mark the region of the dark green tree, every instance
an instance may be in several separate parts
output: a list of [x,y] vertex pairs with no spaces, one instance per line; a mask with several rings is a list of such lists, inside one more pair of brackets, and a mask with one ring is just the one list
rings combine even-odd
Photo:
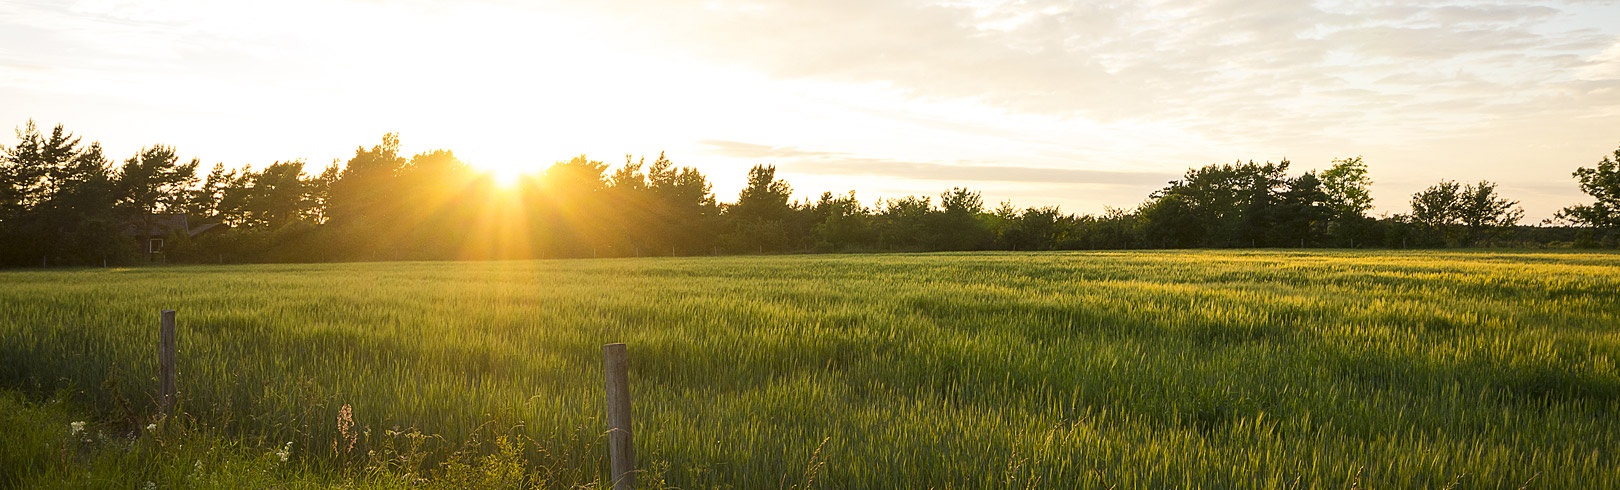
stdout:
[[601,248],[610,245],[606,237],[606,228],[602,218],[609,213],[605,199],[608,183],[605,173],[609,166],[602,162],[588,159],[584,154],[565,161],[557,162],[547,169],[538,188],[533,190],[536,203],[533,213],[537,218],[531,230],[546,256],[591,256],[610,251]]
[[1333,212],[1334,218],[1343,220],[1364,218],[1366,212],[1372,208],[1372,198],[1370,194],[1370,188],[1373,182],[1368,175],[1367,167],[1360,156],[1334,160],[1333,165],[1319,176],[1322,191],[1327,195],[1325,203]]
[[1183,178],[1152,194],[1142,210],[1146,232],[1157,246],[1185,247],[1202,246],[1284,246],[1288,244],[1270,242],[1274,237],[1267,235],[1275,224],[1276,216],[1271,209],[1287,181],[1285,173],[1290,163],[1285,160],[1279,163],[1257,164],[1253,162],[1209,166],[1189,170]]
[[[457,258],[464,251],[471,253],[468,242],[487,239],[493,228],[502,224],[487,222],[496,218],[489,215],[487,186],[491,185],[451,151],[439,149],[413,155],[398,171],[395,183],[396,199],[394,221],[398,238],[391,246],[393,253],[401,257],[425,260],[444,260]],[[301,186],[309,185],[307,181],[301,181]],[[307,190],[302,195],[309,199]]]
[[1490,238],[1501,229],[1516,225],[1523,217],[1524,213],[1516,201],[1509,200],[1497,194],[1495,182],[1481,181],[1475,185],[1464,186],[1459,196],[1459,200],[1456,205],[1456,214],[1463,230],[1461,242],[1463,246],[1471,246],[1481,240]]
[[776,169],[773,165],[756,165],[750,171],[746,186],[740,193],[736,203],[723,209],[731,231],[726,240],[735,251],[775,251],[784,250],[801,239],[796,232],[795,213],[796,209],[790,202],[792,188],[788,183],[775,177]]
[[1443,245],[1450,234],[1451,229],[1460,217],[1456,205],[1461,200],[1462,186],[1454,181],[1443,181],[1413,195],[1410,202],[1412,210],[1410,217],[1412,222],[1422,227],[1422,244],[1431,245]]
[[634,161],[631,155],[625,155],[625,163],[609,176],[605,199],[610,203],[603,224],[610,228],[611,247],[616,250],[616,255],[642,255],[660,247],[659,230],[654,221],[661,203],[655,198],[650,188],[647,175],[643,170],[645,160]]
[[1370,226],[1366,213],[1372,206],[1370,188],[1373,182],[1368,175],[1367,167],[1360,156],[1334,160],[1331,167],[1319,175],[1326,198],[1326,203],[1332,211],[1331,225],[1327,232],[1338,244],[1353,246],[1358,240],[1362,243],[1368,243],[1366,234]]
[[1010,250],[1012,246],[1008,235],[1017,227],[1018,211],[1010,201],[1002,201],[996,208],[982,215],[982,220],[989,233],[992,247],[1003,250]]
[[386,245],[397,239],[396,219],[400,205],[396,179],[407,160],[398,154],[400,142],[398,134],[385,134],[381,143],[369,149],[360,146],[330,187],[327,214],[334,235],[343,255],[356,258],[390,258]]
[[332,184],[338,180],[342,169],[338,163],[334,162],[323,170],[320,174],[309,177],[305,181],[304,187],[307,201],[305,219],[312,224],[323,224],[327,222],[327,211],[330,199],[330,191]]
[[1117,249],[1130,248],[1134,245],[1140,247],[1145,242],[1139,234],[1140,221],[1138,212],[1131,210],[1110,207],[1106,207],[1102,216],[1087,216],[1078,224],[1083,236],[1083,243],[1087,248],[1098,249]]
[[691,167],[677,167],[661,152],[658,158],[647,171],[648,186],[654,199],[654,203],[648,225],[653,236],[657,237],[657,246],[660,252],[667,247],[674,254],[705,253],[715,247],[715,237],[719,229],[720,209],[710,184],[702,173]]
[[1595,199],[1595,203],[1570,206],[1559,211],[1555,216],[1580,226],[1613,229],[1620,228],[1620,148],[1616,148],[1611,156],[1606,155],[1593,167],[1580,167],[1572,174],[1578,181],[1582,191]]
[[173,146],[155,145],[144,149],[136,155],[126,160],[116,177],[120,208],[129,221],[135,224],[135,236],[139,238],[138,244],[145,244],[159,231],[153,228],[158,214],[182,212],[192,186],[198,181],[195,174],[200,162],[196,159],[181,164]]
[[940,194],[941,209],[934,219],[934,229],[931,234],[937,241],[934,245],[935,250],[976,250],[988,246],[992,240],[992,235],[981,216],[984,212],[984,205],[981,193],[958,187]]
[[820,199],[809,208],[812,216],[812,233],[816,242],[814,247],[818,250],[836,252],[853,250],[868,239],[871,223],[870,211],[860,204],[856,198],[853,190],[844,195],[836,196],[830,192],[823,193]]
[[300,160],[273,163],[257,174],[253,181],[253,191],[250,207],[262,225],[272,230],[277,229],[298,221],[306,214],[306,208],[309,204],[302,175],[304,162]]
[[937,241],[932,234],[933,230],[930,222],[935,212],[930,197],[922,196],[906,196],[906,197],[883,200],[878,203],[880,210],[874,218],[874,224],[878,248],[887,251],[923,251],[931,244]]
[[757,165],[750,170],[746,186],[740,192],[737,203],[727,208],[727,214],[737,219],[780,220],[788,220],[794,210],[789,202],[793,188],[786,182],[775,178],[776,168],[772,165]]
[[1517,207],[1518,203],[1497,195],[1495,182],[1482,181],[1477,184],[1462,185],[1452,181],[1443,181],[1413,195],[1411,202],[1412,210],[1411,220],[1423,226],[1428,232],[1426,244],[1437,245],[1452,241],[1463,246],[1470,246],[1483,238],[1487,238],[1501,228],[1515,225],[1523,216],[1523,210]]
[[1139,248],[1188,248],[1202,246],[1208,233],[1208,224],[1204,222],[1201,210],[1194,206],[1186,196],[1180,193],[1168,193],[1152,197],[1139,208],[1138,215],[1142,221],[1144,239]]
[[222,219],[221,204],[227,189],[236,176],[236,169],[226,169],[223,163],[217,163],[202,181],[201,185],[187,192],[187,197],[183,210],[191,217],[207,219]]
[[58,124],[48,136],[41,133],[32,120],[16,132],[20,142],[15,146],[4,147],[0,159],[0,242],[8,245],[0,248],[0,263],[23,264],[39,264],[42,257],[51,257],[46,263],[92,263],[116,257],[124,242],[118,233],[120,221],[113,211],[116,194],[109,162],[97,142],[81,146],[81,140]]
[[1008,239],[1014,250],[1036,251],[1043,250],[1054,250],[1068,238],[1066,222],[1068,218],[1055,207],[1027,208],[1021,212],[1015,226],[1009,235]]
[[1329,195],[1314,172],[1308,172],[1298,177],[1288,179],[1285,190],[1277,196],[1274,204],[1268,209],[1270,226],[1266,233],[1266,242],[1273,244],[1291,244],[1298,243],[1304,246],[1317,246],[1327,237],[1329,225],[1336,215],[1336,211],[1332,208]]
[[[255,195],[254,182],[259,175],[249,166],[245,166],[222,176],[218,200],[216,204],[216,218],[228,225],[239,228],[263,227],[254,211]],[[208,181],[214,179],[215,175],[211,172],[208,180],[203,181],[205,186],[210,185]]]

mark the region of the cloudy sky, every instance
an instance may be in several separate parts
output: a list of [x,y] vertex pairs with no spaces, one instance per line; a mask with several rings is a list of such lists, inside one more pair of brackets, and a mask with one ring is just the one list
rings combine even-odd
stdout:
[[1295,173],[1327,167],[1334,158],[1362,155],[1371,169],[1378,212],[1405,213],[1408,195],[1441,179],[1495,181],[1536,220],[1583,199],[1569,173],[1620,146],[1620,5],[1613,1],[1497,2],[1198,0],[881,2],[871,0],[454,2],[312,1],[0,1],[0,125],[61,124],[123,158],[154,142],[175,145],[182,154],[237,167],[303,158],[314,169],[399,131],[408,153],[446,147],[474,165],[511,172],[535,170],[581,152],[608,162],[666,151],[677,164],[695,166],[709,174],[722,201],[733,199],[750,165],[774,162],[800,195],[854,190],[864,202],[964,185],[1021,206],[1058,205],[1074,213],[1133,206],[1188,167],[1219,162],[1290,159]]

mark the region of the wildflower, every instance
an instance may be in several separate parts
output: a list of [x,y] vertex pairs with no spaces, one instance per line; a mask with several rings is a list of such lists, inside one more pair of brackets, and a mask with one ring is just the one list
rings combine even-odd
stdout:
[[144,490],[156,490],[157,486],[154,482],[150,481],[146,481],[143,487]]
[[[345,451],[352,450],[358,438],[358,433],[352,430],[354,425],[353,414],[352,407],[348,404],[344,404],[341,408],[337,418],[337,424],[341,439],[348,441]],[[337,444],[334,440],[334,449]]]
[[157,424],[155,423],[150,423],[146,426],[146,430],[149,432],[155,432],[157,428]]
[[288,441],[285,445],[281,450],[276,453],[276,454],[282,462],[287,462],[291,454],[291,449],[294,442]]
[[71,435],[77,435],[84,431],[85,426],[85,422],[81,421],[71,422],[70,425]]

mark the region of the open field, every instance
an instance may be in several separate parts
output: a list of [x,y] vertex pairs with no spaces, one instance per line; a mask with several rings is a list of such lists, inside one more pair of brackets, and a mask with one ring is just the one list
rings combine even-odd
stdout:
[[[106,418],[142,425],[151,411],[159,308],[179,310],[179,376],[185,411],[207,426],[271,451],[292,440],[302,467],[339,471],[411,438],[384,430],[419,428],[439,450],[453,448],[480,430],[525,435],[528,461],[554,486],[589,483],[605,475],[600,347],[616,340],[629,343],[639,464],[649,475],[681,488],[1168,488],[1491,488],[1620,488],[1620,254],[1580,253],[1192,251],[1161,252],[815,256],[227,266],[0,273],[0,386],[42,396],[64,389]],[[362,431],[353,449],[335,425],[345,403]]]

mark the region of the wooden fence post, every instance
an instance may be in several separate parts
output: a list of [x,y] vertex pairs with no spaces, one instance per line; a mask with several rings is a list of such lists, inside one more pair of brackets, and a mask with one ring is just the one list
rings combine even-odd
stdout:
[[634,449],[631,428],[631,403],[628,385],[627,367],[628,363],[626,345],[621,343],[603,345],[605,385],[609,427],[608,442],[610,453],[612,490],[630,490],[634,488]]
[[172,310],[162,310],[160,314],[161,320],[159,355],[159,381],[160,385],[159,400],[159,411],[164,414],[168,414],[173,407],[176,393],[175,371],[176,353],[176,333],[175,318],[176,312]]

